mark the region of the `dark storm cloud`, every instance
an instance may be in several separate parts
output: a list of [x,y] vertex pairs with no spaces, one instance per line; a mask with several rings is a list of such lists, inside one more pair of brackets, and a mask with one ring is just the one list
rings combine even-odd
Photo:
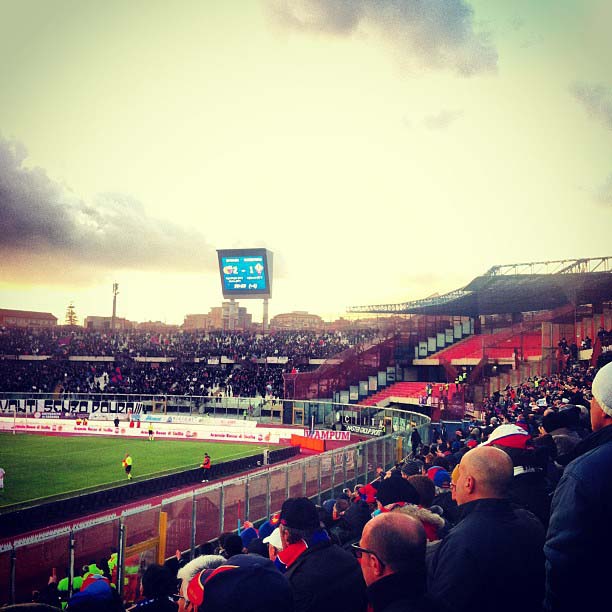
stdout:
[[0,236],[0,255],[27,270],[29,262],[45,260],[52,266],[54,261],[71,261],[77,266],[93,269],[129,269],[191,271],[216,268],[216,254],[198,232],[186,230],[172,223],[153,218],[147,214],[141,203],[126,195],[110,193],[97,196],[93,202],[85,202],[66,188],[50,178],[43,169],[24,166],[28,154],[20,144],[0,138],[0,217],[3,221]]
[[497,70],[497,52],[486,33],[476,31],[474,27],[474,11],[465,0],[429,0],[425,2],[418,0],[267,0],[266,3],[273,18],[284,27],[295,30],[328,33],[347,36],[359,32],[372,36],[391,46],[397,55],[398,62],[403,65],[415,64],[424,68],[453,70],[464,76]]
[[590,84],[577,82],[570,85],[570,91],[586,110],[589,115],[601,123],[607,128],[612,130],[612,91],[608,88],[600,84]]

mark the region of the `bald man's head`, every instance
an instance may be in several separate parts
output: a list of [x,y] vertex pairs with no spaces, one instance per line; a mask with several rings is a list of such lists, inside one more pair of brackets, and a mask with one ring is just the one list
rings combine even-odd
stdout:
[[421,522],[398,511],[379,514],[365,525],[361,540],[361,546],[374,551],[387,567],[393,572],[408,571],[414,571],[424,567],[425,560],[426,538],[425,532]]
[[459,505],[482,498],[502,498],[506,497],[513,478],[513,463],[509,456],[502,450],[490,446],[475,448],[464,455],[459,466],[455,492],[455,497]]

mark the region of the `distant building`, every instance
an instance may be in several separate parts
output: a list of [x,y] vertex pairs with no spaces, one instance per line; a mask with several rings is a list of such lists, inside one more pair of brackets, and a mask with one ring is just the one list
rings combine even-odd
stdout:
[[240,307],[237,302],[224,301],[220,307],[215,307],[211,308],[210,313],[211,329],[234,330],[247,331],[251,329],[252,325],[252,315],[248,313],[246,307]]
[[342,317],[326,324],[326,329],[329,331],[347,331],[353,328],[353,322]]
[[170,332],[178,330],[179,326],[175,324],[167,324],[163,322],[159,321],[150,321],[146,322],[138,323],[134,324],[134,326],[138,331],[161,332]]
[[294,312],[278,314],[273,317],[270,322],[270,329],[283,330],[321,330],[324,326],[323,320],[319,315],[311,314],[305,311],[294,311]]
[[57,326],[58,319],[53,314],[44,312],[28,311],[5,309],[0,309],[0,325],[7,327],[32,328],[49,328]]
[[[112,317],[94,316],[85,317],[84,325],[85,329],[96,331],[111,331]],[[124,318],[116,317],[115,320],[115,330],[119,330],[121,331],[134,329],[134,323]]]
[[211,319],[209,314],[186,314],[183,325],[183,329],[188,330],[206,330],[210,329],[212,324]]
[[185,316],[184,322],[182,327],[186,330],[229,330],[250,331],[253,326],[252,315],[248,313],[246,307],[240,307],[237,302],[224,301],[220,307],[212,307],[208,314],[189,314]]

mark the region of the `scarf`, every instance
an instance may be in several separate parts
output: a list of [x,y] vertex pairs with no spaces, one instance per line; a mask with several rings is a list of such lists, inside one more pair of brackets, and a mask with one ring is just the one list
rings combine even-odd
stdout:
[[288,546],[278,553],[274,562],[278,569],[284,574],[289,568],[308,547],[306,541],[302,539],[302,540]]

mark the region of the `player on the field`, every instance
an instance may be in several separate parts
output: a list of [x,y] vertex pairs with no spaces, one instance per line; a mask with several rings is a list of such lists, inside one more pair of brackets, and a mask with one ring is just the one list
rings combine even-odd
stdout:
[[208,482],[211,466],[211,459],[208,453],[205,453],[201,466],[203,478],[202,482]]
[[130,480],[132,479],[132,475],[131,473],[133,462],[132,458],[129,453],[130,452],[126,452],[126,454],[123,460],[122,459],[122,464],[124,468],[127,475],[127,479]]

